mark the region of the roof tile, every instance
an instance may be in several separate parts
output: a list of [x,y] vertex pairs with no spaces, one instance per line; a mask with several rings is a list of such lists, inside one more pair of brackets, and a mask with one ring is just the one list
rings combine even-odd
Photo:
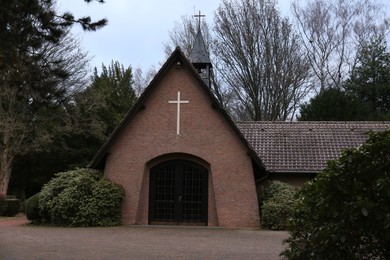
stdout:
[[267,171],[272,172],[318,172],[324,169],[328,160],[336,159],[340,156],[343,149],[357,147],[366,141],[368,131],[382,131],[390,127],[390,122],[283,122],[270,122],[260,121],[258,122],[243,122],[236,124],[261,159],[264,164]]

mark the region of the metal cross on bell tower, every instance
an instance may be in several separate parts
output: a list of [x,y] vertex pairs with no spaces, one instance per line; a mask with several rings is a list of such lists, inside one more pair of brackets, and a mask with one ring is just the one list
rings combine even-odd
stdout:
[[201,11],[199,11],[199,14],[193,16],[196,18],[198,18],[198,32],[200,30],[201,24],[201,18],[206,16],[207,15],[203,15],[202,16]]
[[195,37],[193,46],[189,56],[191,62],[194,67],[198,72],[200,76],[206,84],[210,87],[211,85],[211,81],[212,65],[209,56],[201,30],[201,18],[206,16],[199,11],[199,14],[194,15],[195,18],[198,18],[198,29],[196,37]]

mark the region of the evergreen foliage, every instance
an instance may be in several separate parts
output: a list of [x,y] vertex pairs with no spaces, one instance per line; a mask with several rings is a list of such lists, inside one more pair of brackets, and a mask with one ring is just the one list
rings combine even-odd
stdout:
[[390,130],[378,133],[371,133],[366,143],[355,149],[346,150],[338,160],[328,162],[327,168],[313,180],[304,185],[299,194],[298,204],[293,213],[293,217],[289,225],[290,237],[286,241],[288,245],[287,249],[283,254],[289,259],[390,259]]
[[368,106],[370,114],[368,120],[390,120],[390,53],[387,49],[386,44],[381,37],[377,39],[372,39],[370,44],[364,45],[358,52],[357,64],[352,71],[349,79],[345,82],[344,87],[348,93]]
[[36,193],[36,194],[32,196],[26,200],[24,205],[25,207],[25,212],[27,219],[33,222],[34,223],[39,223],[40,218],[39,211],[39,193]]
[[[24,194],[28,197],[40,191],[43,184],[48,182],[52,178],[55,173],[65,171],[79,167],[85,167],[92,159],[97,150],[101,147],[113,130],[119,123],[136,100],[136,96],[133,87],[133,76],[131,67],[125,69],[123,65],[118,62],[113,62],[108,66],[102,65],[102,69],[99,74],[96,68],[90,86],[74,94],[74,98],[68,102],[64,103],[66,110],[57,111],[54,116],[62,119],[49,122],[52,129],[59,129],[56,131],[52,130],[53,136],[50,141],[44,145],[37,151],[31,151],[25,155],[17,156],[14,163],[13,174],[10,183],[10,190],[18,194]],[[66,124],[64,128],[64,121]]]
[[272,181],[270,185],[262,189],[259,195],[259,199],[262,203],[261,207],[261,223],[263,228],[274,230],[285,230],[287,227],[287,223],[293,211],[293,209],[297,202],[295,196],[297,189],[291,185],[278,181]]
[[120,216],[121,203],[124,197],[124,191],[122,187],[102,177],[102,173],[98,171],[90,169],[78,169],[75,170],[56,174],[55,178],[45,185],[40,193],[39,206],[41,221],[45,223],[60,226],[105,226],[118,225],[121,223]]
[[0,105],[0,195],[7,195],[8,187],[15,158],[33,150],[37,150],[51,138],[57,125],[63,126],[62,118],[55,117],[63,112],[67,100],[75,82],[81,80],[80,67],[75,66],[86,57],[82,55],[77,55],[77,61],[71,47],[62,45],[69,40],[68,34],[71,26],[76,23],[81,25],[85,30],[95,30],[107,24],[104,19],[93,23],[89,17],[84,17],[77,19],[70,13],[58,13],[55,6],[55,1],[49,0],[38,0],[24,1],[20,0],[10,1],[2,0],[0,6]]
[[13,198],[9,198],[2,196],[0,196],[0,216],[6,216],[10,217],[14,216],[19,213],[20,207],[21,205],[20,200]]
[[117,61],[113,61],[107,68],[103,63],[100,75],[95,67],[95,69],[91,85],[76,97],[77,106],[76,108],[78,113],[86,120],[88,120],[92,127],[98,124],[97,134],[103,135],[105,140],[124,117],[136,100],[136,96],[133,87],[133,75],[131,66],[125,69],[124,66]]
[[20,210],[21,204],[20,200],[15,198],[8,198],[4,200],[5,204],[5,207],[2,214],[4,216],[12,217],[18,214]]
[[355,99],[344,91],[336,88],[328,88],[323,91],[314,97],[307,103],[300,106],[300,115],[298,116],[298,120],[303,121],[343,121],[364,120],[368,118],[369,109],[368,105]]
[[323,90],[306,104],[300,105],[300,115],[297,120],[306,121],[351,121],[362,120],[360,121],[390,120],[390,54],[387,50],[386,45],[382,38],[375,38],[368,44],[361,47],[357,54],[357,64],[353,67],[349,79],[342,83],[342,88],[328,88]]

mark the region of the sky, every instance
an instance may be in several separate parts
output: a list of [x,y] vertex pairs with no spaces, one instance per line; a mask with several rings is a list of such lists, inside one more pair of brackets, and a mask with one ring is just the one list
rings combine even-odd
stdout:
[[[173,29],[176,22],[180,22],[183,15],[193,15],[201,11],[209,25],[212,24],[214,14],[222,0],[108,0],[103,4],[93,2],[88,4],[81,0],[58,0],[58,7],[61,12],[69,11],[75,15],[75,17],[91,16],[92,20],[97,20],[103,18],[108,19],[108,25],[94,32],[85,32],[78,26],[74,26],[72,30],[73,34],[80,38],[82,48],[87,51],[91,59],[91,68],[96,67],[100,68],[103,62],[107,67],[112,61],[118,61],[126,67],[130,65],[133,69],[140,68],[144,71],[148,71],[152,65],[158,70],[165,61],[164,43],[169,41],[169,31]],[[283,15],[288,15],[292,0],[278,0],[278,7]],[[390,13],[390,9],[387,4],[388,13]],[[389,0],[379,0],[385,2]]]
[[[134,69],[139,68],[146,72],[152,65],[158,70],[165,61],[164,43],[169,41],[169,31],[173,29],[176,22],[180,22],[183,15],[193,15],[199,12],[206,15],[205,19],[211,26],[213,19],[214,13],[220,4],[221,0],[133,0],[107,0],[103,5],[96,2],[87,4],[82,0],[58,0],[58,7],[60,11],[71,11],[76,17],[87,16],[91,16],[92,20],[97,20],[103,18],[108,19],[108,25],[94,32],[84,32],[79,26],[75,26],[72,30],[73,34],[80,38],[82,48],[89,53],[91,60],[91,68],[96,67],[100,68],[102,63],[109,65],[112,60],[121,62],[125,67],[130,66]],[[288,10],[290,0],[279,1],[284,4],[285,9]]]

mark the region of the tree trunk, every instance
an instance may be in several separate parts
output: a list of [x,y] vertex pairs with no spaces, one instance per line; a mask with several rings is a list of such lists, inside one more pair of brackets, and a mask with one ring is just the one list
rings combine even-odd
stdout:
[[5,126],[2,130],[2,139],[0,145],[0,196],[5,196],[7,195],[8,187],[12,169],[12,162],[13,156],[11,156],[10,149],[11,141],[10,143],[11,138],[10,133],[9,124],[5,124]]
[[5,196],[7,195],[8,187],[12,169],[12,157],[11,159],[8,153],[8,149],[7,148],[0,152],[0,198],[1,196]]

